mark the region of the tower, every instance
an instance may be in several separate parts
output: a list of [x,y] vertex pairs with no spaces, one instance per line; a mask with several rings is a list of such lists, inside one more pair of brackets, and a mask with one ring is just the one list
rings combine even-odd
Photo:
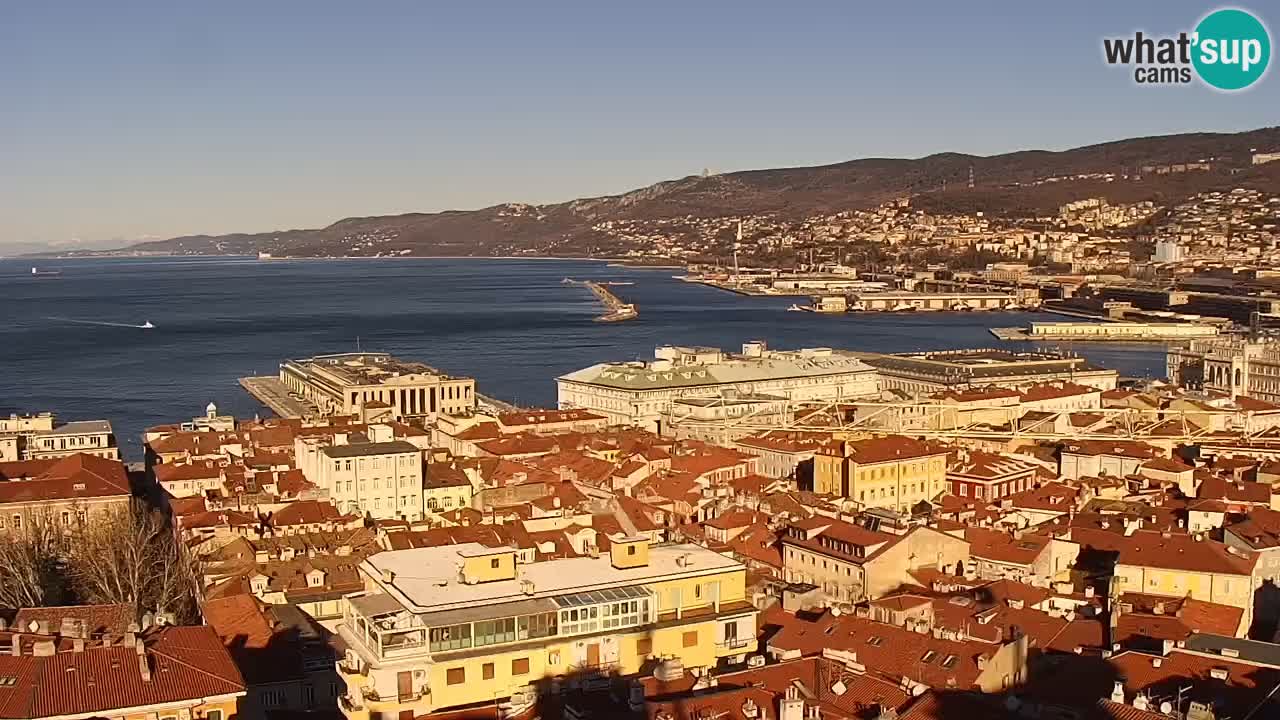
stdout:
[[733,248],[734,264],[734,274],[735,284],[738,280],[739,271],[738,258],[738,250],[742,240],[742,223],[739,219],[737,223],[736,237]]
[[975,184],[974,175],[974,169],[971,164],[968,169],[968,188],[973,189]]

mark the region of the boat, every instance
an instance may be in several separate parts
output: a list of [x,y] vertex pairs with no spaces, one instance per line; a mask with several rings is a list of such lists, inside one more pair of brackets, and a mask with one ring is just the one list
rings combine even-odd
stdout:
[[867,309],[865,304],[859,301],[855,301],[848,306],[848,311],[859,312],[863,312]]
[[56,270],[41,270],[36,267],[31,267],[31,274],[34,276],[57,276],[61,274],[61,272]]
[[1014,311],[1023,310],[1022,306],[1015,302],[1009,302],[1004,305],[1003,309],[1007,311]]
[[915,305],[904,302],[899,302],[890,308],[890,312],[905,312],[914,311],[917,309]]
[[142,325],[138,326],[142,329],[153,329],[155,326],[149,321],[145,321]]
[[797,304],[791,304],[787,309],[788,311],[801,312],[808,312],[812,311],[812,308],[801,306]]
[[974,308],[970,305],[966,303],[957,301],[959,302],[952,303],[951,310],[956,311],[972,311]]

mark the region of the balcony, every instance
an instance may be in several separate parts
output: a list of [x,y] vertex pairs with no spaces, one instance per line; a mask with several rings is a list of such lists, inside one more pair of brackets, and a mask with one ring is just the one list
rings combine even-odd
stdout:
[[757,643],[757,638],[726,638],[719,641],[715,644],[718,648],[736,650],[746,648],[753,646]]

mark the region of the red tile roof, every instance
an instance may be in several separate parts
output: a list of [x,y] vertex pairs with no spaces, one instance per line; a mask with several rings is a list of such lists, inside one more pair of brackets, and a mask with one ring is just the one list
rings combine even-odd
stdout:
[[83,499],[109,497],[127,497],[131,495],[130,483],[124,466],[120,461],[79,453],[62,458],[14,463],[0,463],[0,503]]
[[61,648],[51,656],[13,655],[7,653],[0,655],[0,676],[15,678],[12,685],[0,684],[0,718],[31,719],[73,715],[120,715],[122,709],[181,703],[202,698],[243,695],[245,687],[242,677],[220,639],[210,627],[169,627],[150,633],[145,639],[143,656],[150,671],[150,679],[144,679],[136,649],[116,644],[109,646],[92,645],[79,652]]

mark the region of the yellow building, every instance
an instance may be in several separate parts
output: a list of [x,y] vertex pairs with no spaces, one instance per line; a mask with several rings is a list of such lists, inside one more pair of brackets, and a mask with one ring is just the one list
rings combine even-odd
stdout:
[[663,544],[650,547],[647,537],[614,537],[609,555],[517,564],[515,548],[490,548],[474,543],[383,552],[370,557],[361,565],[366,591],[348,597],[339,632],[349,649],[338,668],[348,690],[340,703],[347,717],[360,720],[412,713],[416,715],[478,703],[496,703],[510,713],[530,706],[536,699],[536,687],[550,677],[572,683],[610,673],[635,674],[663,659],[678,659],[686,668],[709,668],[727,658],[737,662],[756,649],[756,610],[745,595],[745,566],[729,557],[695,545]]
[[917,502],[934,500],[946,490],[946,450],[924,442],[903,436],[889,436],[845,442],[841,445],[816,451],[814,457],[814,492],[856,500],[864,507],[884,507],[907,513]]
[[1127,538],[1121,547],[1114,573],[1113,598],[1128,592],[1177,597],[1185,597],[1244,609],[1246,626],[1251,620],[1255,588],[1254,578],[1257,556],[1251,552],[1230,547],[1197,534],[1162,533],[1153,531],[1137,531]]
[[45,412],[32,415],[20,415],[12,414],[7,417],[0,417],[0,462],[57,458],[79,453],[90,454],[115,461],[120,457],[110,422],[105,420],[80,421],[56,423],[53,413]]

